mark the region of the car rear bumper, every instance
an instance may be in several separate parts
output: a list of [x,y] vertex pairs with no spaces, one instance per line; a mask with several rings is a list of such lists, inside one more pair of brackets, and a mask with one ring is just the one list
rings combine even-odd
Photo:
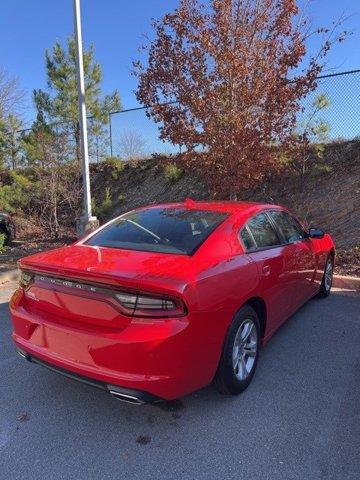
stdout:
[[[171,364],[177,349],[173,341],[169,340],[174,349],[171,356],[168,348],[160,347],[158,352],[149,349],[147,342],[133,346],[133,351],[119,339],[116,343],[108,343],[107,338],[95,337],[92,342],[88,334],[84,335],[72,332],[69,348],[64,345],[68,333],[63,330],[56,336],[49,326],[42,325],[36,327],[36,331],[42,336],[51,338],[50,345],[36,345],[31,339],[27,340],[13,332],[13,339],[18,349],[27,360],[39,364],[64,375],[101,388],[116,396],[116,392],[121,392],[131,395],[141,401],[132,403],[153,403],[154,399],[171,400],[177,398],[197,388],[197,386],[193,386],[193,378],[186,362],[182,362],[177,372],[173,371]],[[55,339],[59,339],[59,349],[54,347]],[[131,389],[132,393],[124,391]],[[156,362],[152,361],[156,355]],[[171,368],[164,368],[167,364]],[[162,342],[166,342],[163,338]]]
[[28,361],[44,367],[56,373],[58,373],[66,377],[93,387],[98,388],[112,395],[116,398],[127,403],[136,404],[155,404],[164,401],[164,399],[155,396],[143,391],[128,389],[96,380],[92,378],[81,375],[75,373],[53,365],[25,352],[25,351],[19,349],[18,352],[20,356]]
[[[13,340],[23,356],[34,363],[40,364],[67,376],[101,388],[120,398],[122,394],[131,396],[143,403],[165,400],[173,400],[200,388],[211,382],[217,366],[218,357],[215,349],[208,348],[204,349],[198,333],[204,332],[202,319],[185,317],[161,320],[137,319],[130,322],[127,327],[119,330],[102,326],[67,321],[45,312],[28,311],[20,289],[13,297],[10,303],[10,308],[13,325]],[[208,328],[205,335],[216,339]]]

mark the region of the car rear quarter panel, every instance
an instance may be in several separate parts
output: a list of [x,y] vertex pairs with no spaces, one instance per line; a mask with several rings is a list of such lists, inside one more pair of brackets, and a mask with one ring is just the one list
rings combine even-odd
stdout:
[[316,281],[320,287],[327,259],[331,251],[335,254],[335,245],[332,238],[330,234],[325,234],[322,239],[311,239],[313,248],[314,254],[316,258],[317,269],[316,274]]
[[239,254],[223,260],[211,266],[199,274],[197,279],[188,284],[184,292],[184,298],[189,307],[189,320],[190,326],[188,339],[190,352],[193,359],[193,374],[202,379],[201,383],[205,385],[211,381],[216,372],[226,333],[237,311],[257,290],[258,282],[258,275],[256,265],[248,256]]

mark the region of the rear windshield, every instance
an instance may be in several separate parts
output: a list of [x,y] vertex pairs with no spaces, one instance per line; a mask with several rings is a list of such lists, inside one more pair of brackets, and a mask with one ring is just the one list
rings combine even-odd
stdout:
[[192,255],[221,222],[223,222],[228,215],[222,212],[177,208],[150,208],[125,214],[90,238],[85,244],[95,246],[147,251]]

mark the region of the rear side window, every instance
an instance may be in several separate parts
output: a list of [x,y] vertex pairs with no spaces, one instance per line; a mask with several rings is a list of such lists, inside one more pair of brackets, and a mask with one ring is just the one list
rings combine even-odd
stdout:
[[95,246],[126,249],[130,250],[149,251],[189,255],[193,254],[211,233],[227,218],[228,214],[221,212],[180,208],[162,208],[158,207],[140,210],[125,214],[90,238],[85,244]]
[[278,211],[274,210],[274,211],[269,212],[275,222],[283,234],[287,243],[292,243],[299,240],[303,239],[306,235],[303,228],[297,220],[288,213],[284,211]]
[[260,213],[251,219],[247,224],[248,229],[255,243],[255,247],[248,248],[247,244],[250,245],[247,241],[247,237],[246,228],[243,228],[241,235],[244,244],[247,250],[254,248],[258,248],[258,249],[270,247],[280,245],[281,243],[280,239],[276,231],[271,224],[266,214],[264,213]]
[[247,227],[244,227],[241,231],[241,239],[244,245],[246,250],[250,250],[256,248],[256,246],[250,233]]

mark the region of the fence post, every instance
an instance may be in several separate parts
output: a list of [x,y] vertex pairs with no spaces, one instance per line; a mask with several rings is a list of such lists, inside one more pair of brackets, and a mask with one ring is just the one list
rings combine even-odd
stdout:
[[113,155],[113,151],[112,134],[112,130],[111,115],[113,114],[109,113],[109,136],[110,150],[110,154],[111,158]]

